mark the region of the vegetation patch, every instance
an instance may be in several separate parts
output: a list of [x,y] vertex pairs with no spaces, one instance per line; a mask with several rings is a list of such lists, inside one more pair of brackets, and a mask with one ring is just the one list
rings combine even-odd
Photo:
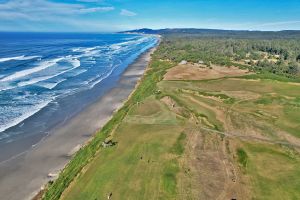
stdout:
[[245,142],[243,144],[243,148],[247,150],[248,159],[247,166],[247,175],[250,179],[252,190],[252,194],[253,199],[265,199],[269,200],[278,199],[298,199],[299,195],[300,179],[299,181],[300,171],[299,167],[300,161],[299,153],[293,152],[291,155],[291,150],[287,150],[286,147],[279,145],[275,145],[263,143]]
[[262,98],[261,98],[255,101],[256,104],[262,104],[267,105],[268,104],[272,104],[273,101],[272,98],[268,97],[264,97]]
[[274,80],[282,82],[300,82],[300,77],[287,77],[275,74],[268,72],[264,72],[260,73],[247,75],[240,77],[237,78],[252,79],[265,79]]
[[184,152],[185,148],[185,144],[186,134],[183,132],[182,131],[176,141],[176,142],[173,146],[171,150],[171,152],[176,154],[177,155],[182,155]]
[[179,166],[177,161],[176,160],[172,160],[168,162],[164,169],[163,175],[162,178],[162,186],[163,190],[167,195],[167,196],[171,195],[172,196],[176,196],[177,188],[177,181],[176,177],[178,172],[179,172]]
[[221,99],[225,101],[232,102],[234,102],[234,99],[225,94],[219,93],[210,93],[202,91],[197,92],[201,95],[206,96],[211,96]]
[[244,149],[240,148],[238,148],[236,154],[237,152],[238,160],[238,161],[242,167],[246,168],[247,166],[248,160],[248,156]]

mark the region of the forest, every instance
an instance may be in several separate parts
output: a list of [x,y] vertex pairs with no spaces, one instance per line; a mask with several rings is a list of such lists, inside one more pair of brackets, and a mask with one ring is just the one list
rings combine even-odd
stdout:
[[292,78],[298,77],[300,72],[300,39],[294,38],[277,38],[263,39],[259,38],[211,37],[204,37],[200,35],[168,34],[163,35],[164,39],[161,44],[161,48],[159,50],[160,59],[178,62],[184,60],[196,63],[203,63],[209,66],[212,64],[216,64],[224,66],[237,66],[243,68],[248,68],[253,71],[258,72],[269,72],[274,74]]
[[196,63],[202,63],[208,66],[215,64],[225,66],[237,66],[241,68],[247,68],[258,73],[267,73],[289,78],[299,78],[300,74],[300,31],[243,31],[227,30],[205,29],[161,29],[155,30],[146,28],[136,30],[126,31],[122,33],[151,34],[161,35],[163,39],[160,46],[158,54],[160,59],[173,61],[178,63],[183,60]]

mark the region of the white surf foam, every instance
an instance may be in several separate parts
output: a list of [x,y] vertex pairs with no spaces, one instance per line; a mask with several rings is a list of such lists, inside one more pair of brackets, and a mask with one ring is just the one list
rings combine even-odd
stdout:
[[76,68],[80,66],[81,65],[80,60],[79,61],[76,57],[76,59],[71,59],[69,60],[72,65]]
[[94,50],[100,46],[96,46],[94,47],[83,47],[73,48],[72,51],[75,52],[88,52]]
[[118,50],[122,48],[132,46],[132,47],[136,45],[140,44],[149,40],[151,38],[146,37],[142,37],[142,38],[136,40],[132,40],[124,42],[113,44],[109,47],[114,50]]
[[13,60],[28,60],[36,58],[38,58],[41,56],[29,56],[21,55],[23,56],[10,57],[4,58],[0,58],[0,62],[5,62]]
[[48,100],[46,101],[45,101],[36,105],[36,106],[30,108],[20,116],[14,119],[13,119],[9,122],[2,125],[0,125],[0,132],[2,132],[14,126],[15,126],[23,121],[36,113],[49,104],[52,100]]
[[80,47],[72,49],[73,52],[82,53],[82,54],[77,57],[83,57],[96,56],[100,55],[101,49],[103,47],[99,46],[94,46],[96,47]]
[[[54,75],[50,76],[45,76],[32,79],[31,80],[22,82],[17,85],[19,86],[24,86],[33,84],[43,81],[53,78],[70,71],[75,69],[76,68],[80,67],[80,61],[77,59],[70,59],[68,60],[72,65],[73,67],[69,69],[62,71]],[[53,87],[48,89],[53,89],[56,85]]]
[[54,83],[49,82],[41,83],[40,86],[41,86],[48,89],[52,90],[54,88],[60,83],[64,82],[64,81],[68,79],[62,79],[56,82],[52,82]]
[[41,76],[43,77],[39,77],[31,79],[27,81],[23,81],[17,84],[18,87],[21,87],[34,84],[39,82],[42,81],[52,78],[52,76]]
[[38,72],[54,65],[58,62],[64,59],[65,58],[61,57],[59,58],[58,58],[47,61],[42,62],[41,64],[36,67],[20,71],[16,72],[15,73],[5,77],[1,79],[0,78],[0,82],[9,81],[17,79],[22,77],[27,76],[34,73]]
[[[80,60],[72,58],[67,58],[68,62],[70,62],[73,67],[69,69],[67,69],[51,76],[43,76],[20,82],[15,86],[8,86],[1,88],[1,85],[0,87],[0,91],[2,91],[12,89],[17,87],[21,87],[30,85],[43,81],[53,78],[70,71],[75,69],[81,66]],[[60,58],[53,61],[53,65],[56,64],[56,61],[64,59],[65,58]],[[54,88],[49,88],[51,89],[55,88],[53,87]],[[49,64],[48,66],[50,67]],[[23,71],[25,71],[24,69]],[[48,88],[47,86],[46,88]]]

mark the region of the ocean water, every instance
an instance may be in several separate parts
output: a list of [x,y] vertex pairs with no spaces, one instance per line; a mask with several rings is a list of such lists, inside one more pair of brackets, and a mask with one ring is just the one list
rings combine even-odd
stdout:
[[[103,83],[101,82],[110,77],[115,70],[124,71],[128,65],[134,61],[139,55],[156,44],[158,39],[153,36],[147,36],[128,34],[100,34],[58,33],[0,33],[0,141],[10,142],[14,135],[23,135],[22,127],[26,124],[27,119],[36,115],[47,106],[52,105],[51,110],[59,109],[55,105],[58,101],[62,101],[70,96],[78,94],[84,91],[87,93]],[[18,127],[17,132],[13,127]],[[44,116],[43,121],[48,119]]]

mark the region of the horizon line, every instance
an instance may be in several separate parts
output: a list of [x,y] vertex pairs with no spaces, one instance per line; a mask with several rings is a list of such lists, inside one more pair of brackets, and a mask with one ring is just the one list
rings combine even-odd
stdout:
[[106,30],[108,31],[102,30],[104,31],[43,31],[35,30],[25,31],[7,30],[0,30],[0,33],[118,33],[135,31],[145,29],[157,31],[160,30],[170,30],[174,29],[181,30],[187,29],[202,30],[207,30],[226,31],[239,31],[258,32],[276,32],[291,31],[295,31],[300,32],[300,29],[291,29],[273,30],[259,30],[241,29],[227,29],[209,28],[192,28],[188,27],[190,28],[160,28],[156,29],[150,28],[139,28],[126,30],[112,31]]

